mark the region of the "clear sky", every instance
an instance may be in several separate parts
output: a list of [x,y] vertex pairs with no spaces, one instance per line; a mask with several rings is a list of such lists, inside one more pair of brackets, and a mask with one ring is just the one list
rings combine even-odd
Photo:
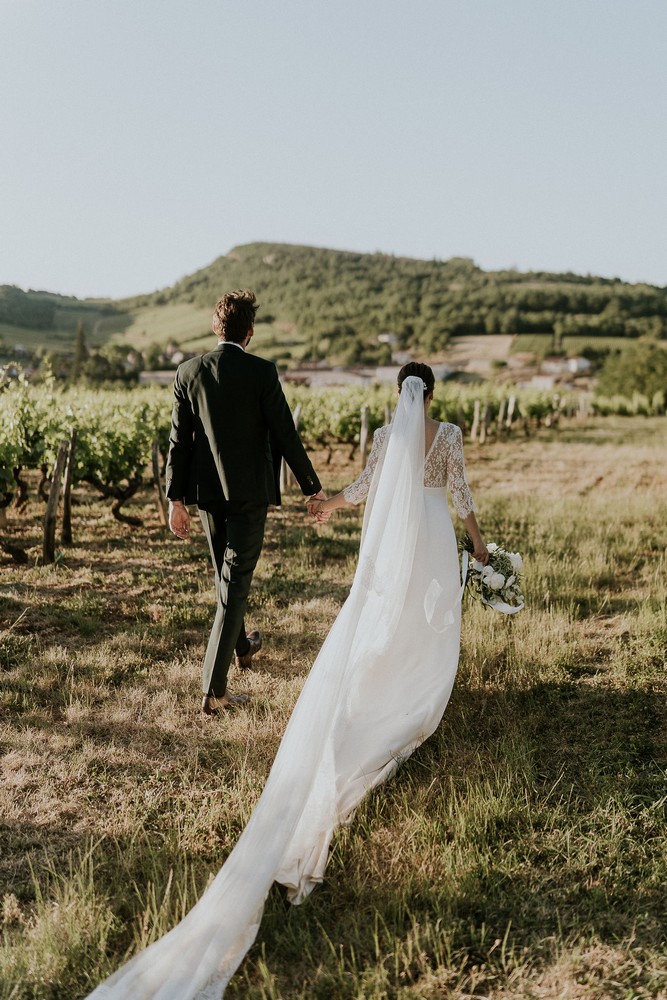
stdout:
[[667,1],[658,0],[0,0],[2,55],[0,62],[0,282],[70,294],[120,296],[163,288],[241,243],[266,240],[421,257],[470,256],[484,268],[572,270],[667,285]]

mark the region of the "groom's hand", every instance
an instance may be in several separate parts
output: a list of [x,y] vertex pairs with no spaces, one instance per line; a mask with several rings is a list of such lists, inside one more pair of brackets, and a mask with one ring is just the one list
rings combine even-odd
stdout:
[[190,516],[186,507],[181,501],[169,501],[169,526],[171,531],[180,538],[185,539],[189,539],[190,535]]
[[307,509],[309,514],[321,523],[329,519],[330,513],[319,513],[320,502],[328,499],[327,494],[322,489],[318,493],[308,498],[307,505]]

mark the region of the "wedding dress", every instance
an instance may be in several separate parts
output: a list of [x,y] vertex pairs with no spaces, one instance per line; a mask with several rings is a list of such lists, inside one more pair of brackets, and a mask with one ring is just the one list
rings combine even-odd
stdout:
[[461,587],[456,540],[447,502],[447,486],[457,513],[463,518],[475,509],[465,475],[461,431],[454,425],[441,423],[425,457],[423,381],[413,376],[405,379],[392,423],[376,431],[367,468],[343,493],[352,504],[367,499],[358,565],[351,590],[305,682],[259,800],[233,851],[199,902],[175,928],[129,962],[89,995],[96,1000],[218,1000],[255,938],[267,894],[274,880],[286,885],[292,903],[300,903],[323,877],[334,828],[348,820],[368,791],[383,781],[438,726],[452,690],[459,656]]

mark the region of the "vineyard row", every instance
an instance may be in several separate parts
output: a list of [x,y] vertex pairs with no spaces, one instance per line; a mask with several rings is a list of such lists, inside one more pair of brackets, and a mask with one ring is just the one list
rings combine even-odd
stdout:
[[[33,386],[19,379],[0,392],[0,515],[12,502],[20,506],[27,500],[27,485],[22,472],[39,469],[42,476],[38,490],[45,501],[59,454],[64,476],[66,468],[69,485],[85,482],[111,501],[115,517],[132,522],[120,510],[142,485],[153,482],[157,489],[168,445],[172,395],[168,389],[157,387],[123,390],[61,389],[53,385]],[[491,386],[467,387],[449,384],[436,386],[431,416],[459,424],[467,436],[480,441],[536,426],[556,424],[562,415],[572,415],[590,406],[602,412],[662,412],[665,401],[624,400],[622,406],[614,401],[588,402],[587,398],[535,390],[513,390]],[[286,386],[286,394],[306,447],[332,449],[344,444],[363,462],[371,433],[390,418],[396,395],[390,387],[363,387],[319,389]],[[68,455],[63,457],[63,442]],[[73,431],[77,442],[72,446]]]

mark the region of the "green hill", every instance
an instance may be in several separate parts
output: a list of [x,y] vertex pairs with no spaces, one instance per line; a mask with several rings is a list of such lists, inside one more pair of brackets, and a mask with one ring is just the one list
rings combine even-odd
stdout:
[[253,287],[260,302],[256,346],[286,365],[306,356],[344,362],[389,360],[390,346],[377,340],[379,334],[393,334],[392,345],[430,355],[442,349],[453,335],[503,333],[547,336],[556,349],[564,338],[576,338],[579,345],[598,338],[653,336],[659,338],[667,335],[667,288],[570,273],[520,272],[513,270],[485,272],[470,259],[422,260],[379,254],[363,254],[284,244],[254,243],[240,246],[172,286],[153,293],[116,301],[78,300],[41,292],[23,292],[10,286],[0,286],[0,334],[7,342],[23,329],[22,343],[62,350],[71,342],[77,322],[83,320],[89,343],[111,342],[140,348],[173,340],[190,350],[202,349],[211,342],[210,319],[215,300],[227,289]]

